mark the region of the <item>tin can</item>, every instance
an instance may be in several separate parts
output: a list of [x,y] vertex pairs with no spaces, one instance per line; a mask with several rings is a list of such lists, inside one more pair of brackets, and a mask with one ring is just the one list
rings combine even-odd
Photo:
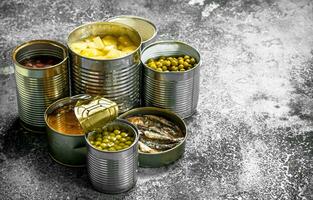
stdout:
[[[45,110],[50,104],[59,99],[69,95],[68,68],[68,59],[67,48],[63,45],[57,42],[48,40],[32,40],[21,45],[15,48],[13,51],[12,57],[15,68],[15,76],[17,88],[17,96],[19,117],[28,130],[44,130],[45,125],[44,114]],[[21,65],[21,61],[25,59],[37,56],[53,56],[63,60],[55,65],[42,68],[33,68]]]
[[107,21],[110,22],[116,22],[120,23],[125,24],[134,28],[140,35],[142,39],[142,44],[141,49],[143,49],[147,46],[152,43],[156,40],[157,32],[157,28],[154,23],[153,23],[149,20],[141,17],[129,15],[119,15],[121,16],[116,16],[108,19]]
[[[159,41],[161,42],[156,42],[146,47],[142,53],[141,60],[144,65],[143,76],[143,101],[145,106],[151,106],[171,110],[183,118],[186,118],[192,115],[196,110],[198,102],[199,96],[200,72],[200,64],[201,66],[200,53],[195,48],[185,43],[177,41]],[[147,59],[154,58],[161,56],[176,56],[178,55],[188,55],[194,57],[197,61],[197,65],[191,69],[184,72],[160,72],[150,68],[146,65]]]
[[183,120],[179,116],[172,112],[167,110],[154,107],[142,107],[140,108],[136,108],[129,111],[119,116],[120,119],[125,119],[129,117],[135,116],[148,115],[153,115],[162,117],[172,122],[178,126],[184,135],[184,138],[182,142],[173,148],[162,152],[156,153],[147,153],[139,152],[139,166],[142,167],[156,168],[168,165],[176,161],[177,160],[184,154],[185,150],[186,142],[188,135],[186,125]]
[[121,128],[135,135],[135,139],[132,145],[126,149],[114,152],[104,151],[99,150],[95,148],[90,144],[88,138],[95,132],[89,132],[85,137],[87,145],[88,150],[87,159],[87,169],[89,178],[92,184],[95,189],[101,192],[108,193],[121,193],[126,191],[132,188],[136,183],[137,179],[138,157],[138,130],[131,124],[126,121],[117,119],[105,125],[105,127],[110,128]]
[[75,105],[78,100],[84,100],[92,98],[88,95],[77,95],[72,97],[67,97],[59,100],[50,105],[45,112],[46,129],[48,141],[48,149],[49,153],[53,160],[63,165],[74,167],[80,167],[85,166],[86,162],[86,157],[87,151],[84,136],[85,138],[85,133],[77,134],[69,134],[63,133],[53,128],[48,121],[48,115],[49,115],[58,109],[70,105]]
[[68,41],[68,45],[70,48],[70,43],[94,35],[102,36],[107,34],[114,35],[120,34],[118,35],[126,34],[135,42],[138,47],[134,52],[129,55],[120,58],[103,60],[88,58],[77,54],[69,48],[70,56],[71,84],[71,92],[74,94],[82,94],[82,93],[94,95],[100,95],[117,103],[120,111],[122,113],[130,109],[139,105],[140,101],[140,54],[141,38],[138,32],[129,26],[123,24],[110,22],[96,22],[83,25],[75,29],[69,34]]

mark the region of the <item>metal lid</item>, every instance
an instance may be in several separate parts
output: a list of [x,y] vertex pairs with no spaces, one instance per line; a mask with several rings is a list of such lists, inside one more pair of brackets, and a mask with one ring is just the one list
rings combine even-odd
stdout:
[[118,115],[118,107],[116,103],[108,99],[102,97],[96,96],[98,97],[92,97],[89,99],[83,100],[79,100],[74,108],[74,111],[77,118],[80,124],[84,130],[86,132],[99,128],[101,128],[106,124],[116,119]]

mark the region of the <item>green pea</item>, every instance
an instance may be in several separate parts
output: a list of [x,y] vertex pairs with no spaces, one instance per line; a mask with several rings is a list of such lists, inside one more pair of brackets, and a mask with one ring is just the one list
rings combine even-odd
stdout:
[[147,63],[155,62],[153,61],[155,60],[151,58],[149,59],[148,59]]
[[159,58],[165,60],[167,58],[164,56],[162,56]]
[[123,137],[121,135],[117,135],[116,138],[118,140],[119,140]]
[[126,142],[128,140],[125,138],[121,138],[120,141],[122,142]]
[[120,141],[119,146],[121,146],[121,147],[125,145],[125,143],[121,142]]
[[113,147],[114,145],[114,143],[112,142],[110,142],[106,145],[109,147]]
[[100,145],[103,149],[107,147],[108,145],[104,143],[103,143]]
[[91,144],[94,145],[95,145],[95,142],[94,141],[90,141]]
[[124,149],[122,147],[117,145],[116,147],[115,145],[116,150],[119,150]]
[[178,68],[176,67],[172,67],[172,71],[178,71]]
[[162,70],[165,71],[167,70],[167,67],[166,66],[162,66]]
[[178,69],[184,69],[184,65],[180,64],[178,67]]
[[186,56],[185,54],[184,59],[189,59],[191,57],[187,55]]
[[119,133],[120,135],[121,131],[117,129],[115,131],[114,129],[114,134],[118,135]]
[[126,141],[125,144],[130,145],[132,144],[132,141]]
[[112,137],[111,136],[110,141],[114,141],[112,142],[116,141],[116,137]]
[[156,64],[157,68],[161,68],[162,67],[162,63],[160,62],[156,62]]
[[102,142],[107,143],[109,143],[109,140],[106,138],[105,140],[104,138]]
[[162,72],[162,68],[157,68],[156,71]]
[[122,132],[121,135],[123,137],[127,137],[128,135],[126,132]]
[[107,150],[112,151],[116,151],[116,148],[112,147],[111,147]]
[[191,58],[190,61],[191,64],[195,64],[196,60],[195,62],[195,58]]
[[113,133],[110,133],[109,135],[110,137],[114,137],[117,136]]
[[97,137],[96,141],[102,141],[102,137]]
[[174,60],[172,61],[171,62],[172,66],[177,66],[178,64],[179,63],[175,60]]
[[180,71],[185,71],[185,69],[180,69]]
[[100,141],[96,141],[95,144],[97,146],[101,145],[101,142]]
[[183,67],[188,67],[190,64],[186,62],[185,61],[183,65],[185,66]]
[[181,65],[185,62],[183,61],[185,60],[181,59],[177,62]]
[[179,56],[178,59],[179,60],[183,60],[183,57]]

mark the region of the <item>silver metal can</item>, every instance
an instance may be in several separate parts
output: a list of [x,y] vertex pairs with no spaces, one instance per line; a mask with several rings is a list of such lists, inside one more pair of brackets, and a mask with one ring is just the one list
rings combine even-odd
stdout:
[[[69,34],[68,41],[70,56],[71,86],[71,90],[72,94],[81,94],[83,93],[93,95],[100,95],[117,103],[119,107],[119,112],[122,113],[129,110],[134,107],[138,106],[140,102],[140,56],[141,38],[138,32],[129,26],[123,24],[110,22],[96,22],[94,23],[86,24],[79,27],[74,30]],[[121,35],[126,34],[135,42],[138,47],[135,51],[130,54],[120,58],[103,60],[88,58],[77,54],[71,50],[70,45],[71,43],[90,36],[102,36],[107,34],[112,35]]]
[[137,30],[140,35],[142,39],[142,44],[141,49],[143,49],[147,46],[152,43],[156,40],[157,32],[157,28],[154,23],[153,23],[149,20],[141,17],[129,15],[119,15],[121,16],[116,16],[108,19],[107,21],[112,22],[116,22],[128,25],[132,27],[136,30]]
[[[17,88],[17,95],[19,116],[24,127],[32,131],[37,130],[44,130],[45,125],[44,114],[45,110],[50,104],[59,99],[64,97],[69,96],[68,67],[68,59],[67,48],[63,45],[57,42],[48,40],[34,40],[25,43],[15,48],[13,51],[12,57],[15,68],[15,76]],[[35,68],[24,66],[20,63],[25,59],[34,57],[36,56],[51,56],[56,57],[62,61],[60,63],[47,67],[39,68]]]
[[136,183],[137,179],[138,157],[138,131],[135,126],[123,120],[118,119],[105,125],[106,128],[121,128],[135,135],[135,139],[132,145],[126,149],[121,150],[113,152],[109,151],[99,150],[91,145],[88,139],[94,132],[89,132],[85,137],[87,145],[87,169],[89,178],[92,184],[95,189],[101,192],[110,193],[121,193],[126,191],[132,188]]
[[[145,48],[142,53],[141,60],[144,65],[143,76],[143,101],[145,106],[152,106],[170,110],[174,112],[184,119],[192,115],[196,110],[198,102],[199,96],[200,72],[201,59],[200,54],[195,48],[185,43],[177,41],[160,41],[152,44]],[[194,57],[197,61],[197,65],[191,69],[184,72],[160,72],[152,69],[147,66],[146,63],[148,59],[163,56],[176,56],[178,55],[188,55]]]

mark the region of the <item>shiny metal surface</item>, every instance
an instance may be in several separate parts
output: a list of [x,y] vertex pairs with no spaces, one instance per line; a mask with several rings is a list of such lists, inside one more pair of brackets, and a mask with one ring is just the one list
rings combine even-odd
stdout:
[[155,168],[164,166],[172,163],[179,159],[184,153],[185,150],[186,140],[188,136],[187,129],[185,124],[183,120],[173,112],[167,110],[154,107],[143,107],[139,108],[136,108],[129,111],[119,116],[119,118],[124,119],[128,117],[134,116],[147,115],[147,114],[152,115],[163,117],[177,125],[181,130],[184,135],[185,136],[183,141],[179,144],[173,148],[159,153],[154,153],[152,154],[139,152],[139,166],[142,167],[146,167]]
[[108,19],[107,21],[110,22],[116,22],[120,23],[125,24],[134,28],[140,35],[142,39],[142,44],[141,49],[143,49],[147,46],[152,43],[156,40],[157,32],[157,27],[149,20],[141,17],[129,15],[119,15],[121,16],[116,16]]
[[70,43],[92,35],[98,35],[100,36],[108,34],[115,35],[121,35],[126,34],[135,42],[138,47],[133,53],[123,57],[115,59],[99,60],[88,58],[78,55],[69,48],[70,56],[71,84],[72,94],[79,94],[84,93],[94,95],[100,95],[117,103],[121,113],[139,105],[140,101],[140,56],[141,38],[138,32],[129,26],[123,24],[110,22],[96,22],[83,25],[77,28],[70,33],[68,39],[68,47]]
[[[143,104],[146,106],[152,106],[171,110],[183,118],[186,118],[190,116],[196,111],[199,95],[200,73],[200,69],[201,61],[199,52],[194,48],[187,44],[177,41],[160,41],[152,44],[145,48],[142,53],[141,60],[144,64],[143,77]],[[155,58],[161,56],[169,56],[172,55],[190,55],[196,59],[198,63],[194,68],[184,72],[159,72],[150,68],[145,64],[149,58]]]
[[[44,114],[45,110],[50,104],[59,99],[69,95],[68,70],[68,59],[67,48],[63,45],[57,42],[48,40],[34,40],[25,43],[17,47],[13,51],[12,57],[15,67],[15,76],[17,88],[18,110],[20,119],[29,127],[30,131],[32,126],[41,128],[45,127]],[[58,57],[63,61],[54,66],[37,69],[24,66],[19,63],[26,58],[41,55],[48,55]]]
[[127,149],[122,150],[114,152],[105,151],[101,151],[95,148],[89,143],[88,138],[93,132],[88,133],[85,138],[87,145],[87,169],[89,178],[92,184],[95,189],[101,192],[108,193],[119,193],[124,192],[132,188],[136,183],[137,179],[138,157],[138,130],[131,124],[123,120],[118,119],[106,125],[106,127],[117,127],[122,128],[136,135],[134,143]]
[[57,109],[62,107],[66,105],[75,104],[79,100],[87,100],[92,98],[88,95],[77,95],[72,97],[67,97],[59,100],[50,105],[45,112],[45,120],[47,129],[46,129],[48,141],[48,148],[50,156],[57,162],[64,165],[74,167],[78,167],[85,166],[86,160],[86,154],[87,152],[85,140],[85,134],[72,134],[74,135],[65,134],[54,129],[49,125],[48,120],[48,115]]

